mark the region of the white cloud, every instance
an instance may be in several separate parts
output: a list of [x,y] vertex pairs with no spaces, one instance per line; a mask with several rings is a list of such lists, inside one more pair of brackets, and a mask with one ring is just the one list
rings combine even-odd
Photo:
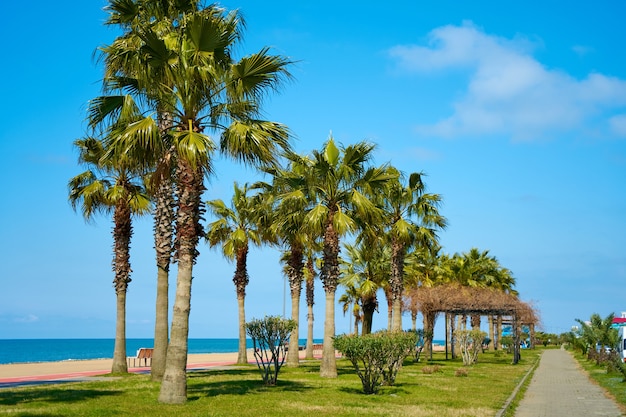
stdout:
[[17,323],[30,323],[39,321],[39,317],[33,314],[30,314],[26,316],[16,317],[13,321]]
[[626,137],[626,114],[621,114],[611,117],[609,120],[610,128],[617,136],[622,137]]
[[560,70],[548,69],[531,55],[533,44],[522,38],[507,39],[486,34],[469,22],[459,26],[446,26],[435,29],[429,34],[427,46],[413,45],[392,47],[388,53],[401,69],[412,72],[441,72],[447,69],[465,69],[469,71],[466,90],[453,104],[454,113],[432,124],[417,126],[421,134],[445,137],[453,137],[465,135],[506,135],[518,140],[529,140],[548,137],[553,133],[578,129],[597,119],[608,121],[608,116],[604,117],[601,112],[626,105],[626,81],[598,73],[589,74],[586,78],[579,80]]

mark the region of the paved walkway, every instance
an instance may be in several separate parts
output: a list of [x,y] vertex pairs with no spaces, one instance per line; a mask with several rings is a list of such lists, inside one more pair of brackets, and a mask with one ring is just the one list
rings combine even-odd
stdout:
[[605,396],[601,388],[589,380],[588,376],[580,369],[572,355],[563,349],[545,350],[539,364],[532,378],[524,397],[517,407],[516,417],[532,417],[555,416],[578,417],[603,416],[619,417],[624,416],[614,401]]

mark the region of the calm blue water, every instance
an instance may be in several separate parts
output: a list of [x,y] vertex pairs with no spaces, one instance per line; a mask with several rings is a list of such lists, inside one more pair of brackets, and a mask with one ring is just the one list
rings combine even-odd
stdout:
[[[44,362],[112,358],[114,347],[114,339],[0,339],[0,364],[32,362]],[[236,352],[238,348],[238,339],[189,339],[188,351],[192,354],[201,353],[219,353]],[[127,356],[134,356],[140,347],[153,347],[153,339],[127,339]],[[303,346],[306,344],[306,339],[300,339],[299,344]],[[443,340],[434,340],[434,344],[444,344]],[[247,347],[252,348],[252,342],[248,339]],[[322,339],[315,339],[313,343],[322,343]]]
[[[114,347],[114,339],[0,339],[0,364],[30,362],[39,362],[112,358]],[[238,339],[189,339],[189,353],[215,353],[236,352],[238,348]],[[134,356],[140,347],[153,347],[153,339],[127,339],[127,356]],[[248,348],[252,347],[252,342],[248,340]],[[304,345],[307,340],[301,340],[300,344]]]

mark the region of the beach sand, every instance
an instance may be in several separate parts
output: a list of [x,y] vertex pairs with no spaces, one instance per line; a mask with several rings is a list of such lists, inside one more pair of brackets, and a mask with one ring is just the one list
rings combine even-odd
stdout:
[[[24,377],[46,376],[63,375],[75,373],[88,373],[92,375],[105,374],[110,373],[112,365],[112,359],[99,359],[97,360],[85,360],[31,363],[5,364],[0,365],[0,380],[4,379]],[[216,366],[234,364],[237,359],[237,352],[230,353],[192,354],[188,355],[188,367]],[[253,359],[251,354],[248,359]]]
[[[99,359],[97,360],[84,360],[30,363],[6,364],[0,364],[0,382],[21,378],[29,378],[38,379],[45,376],[49,379],[62,379],[71,378],[74,373],[76,377],[85,376],[89,376],[102,375],[110,373],[112,365],[112,359]],[[230,353],[188,354],[188,369],[233,365],[237,359],[237,352]],[[433,346],[433,351],[443,351],[446,349],[442,346]],[[142,370],[148,370],[150,367],[136,368],[129,368],[129,371]],[[248,361],[255,361],[252,352],[248,352]],[[305,351],[301,351],[300,356],[303,360]]]

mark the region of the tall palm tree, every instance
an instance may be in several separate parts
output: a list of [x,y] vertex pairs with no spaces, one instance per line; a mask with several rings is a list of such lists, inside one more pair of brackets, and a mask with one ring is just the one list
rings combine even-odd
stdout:
[[148,213],[150,206],[150,202],[138,173],[133,170],[134,163],[123,155],[105,158],[106,150],[100,140],[92,137],[77,140],[73,143],[79,150],[79,161],[88,166],[88,170],[70,179],[68,186],[70,203],[75,210],[80,206],[83,215],[86,220],[91,220],[96,213],[112,213],[114,225],[113,230],[114,249],[113,268],[115,276],[113,281],[116,294],[116,330],[112,369],[112,373],[124,373],[128,372],[126,358],[126,296],[128,285],[131,281],[130,248],[132,233],[132,216]]
[[218,219],[209,223],[206,238],[211,248],[221,244],[221,251],[227,259],[235,261],[236,265],[233,281],[235,285],[238,308],[238,327],[239,343],[237,364],[248,364],[246,344],[245,313],[245,304],[246,288],[249,282],[249,277],[247,269],[247,260],[250,244],[259,246],[262,242],[262,228],[259,216],[263,214],[262,201],[258,196],[249,196],[247,183],[242,188],[235,183],[230,208],[223,201],[218,199],[206,202],[211,214]]
[[[276,204],[271,225],[268,229],[272,229],[279,244],[285,248],[281,260],[286,264],[284,269],[289,281],[291,301],[291,318],[296,324],[289,342],[289,347],[287,355],[287,365],[292,366],[299,366],[299,323],[300,299],[302,288],[302,284],[305,280],[305,255],[313,251],[316,244],[312,231],[308,229],[305,221],[306,209],[312,204],[308,199],[293,197],[301,195],[299,189],[294,187],[294,183],[288,179],[304,175],[305,166],[292,163],[285,169],[269,169],[265,172],[273,176],[272,184],[262,183],[257,183],[256,187],[264,189],[266,194],[275,200]],[[313,291],[312,286],[315,273],[309,275],[308,287],[311,292],[306,298],[311,300],[308,305],[311,323],[312,319]]]
[[332,339],[335,335],[335,297],[339,276],[339,257],[341,237],[357,231],[359,224],[374,224],[381,221],[382,211],[365,196],[375,190],[381,190],[390,176],[385,167],[370,167],[366,164],[371,160],[374,146],[363,142],[340,149],[331,136],[320,151],[314,151],[311,158],[288,154],[292,163],[301,167],[301,174],[289,176],[288,181],[292,181],[292,188],[301,191],[293,194],[291,198],[302,198],[313,203],[306,207],[305,221],[309,230],[322,237],[323,243],[323,258],[321,272],[321,278],[325,292],[325,318],[322,360],[320,371],[322,377],[337,377],[335,352]]
[[[175,148],[167,145],[167,131],[173,127],[170,115],[158,103],[157,98],[163,95],[159,85],[168,85],[165,71],[161,68],[146,64],[140,49],[143,43],[142,34],[147,28],[157,27],[162,34],[174,32],[176,23],[184,13],[197,10],[198,1],[194,0],[161,1],[157,2],[149,0],[111,0],[105,10],[110,14],[104,24],[120,27],[124,33],[115,39],[113,43],[100,48],[101,57],[105,65],[104,88],[109,94],[121,91],[128,91],[148,102],[152,108],[156,108],[157,128],[151,132],[152,140],[163,143],[159,153],[153,152],[147,154],[140,151],[139,160],[146,164],[153,165],[155,169],[149,184],[154,202],[154,234],[157,270],[157,280],[154,346],[151,368],[152,379],[160,381],[164,374],[169,332],[168,314],[169,304],[169,272],[173,250],[174,231],[173,226],[175,211],[173,172],[175,153]],[[104,114],[112,110],[110,96],[92,102],[91,109],[95,115]],[[157,78],[160,82],[154,83]]]
[[[218,150],[233,159],[256,165],[273,165],[281,151],[289,147],[287,130],[285,126],[258,118],[263,97],[269,92],[276,89],[288,74],[286,67],[291,63],[285,57],[270,55],[267,48],[236,61],[231,52],[241,39],[243,25],[238,12],[225,13],[223,9],[213,5],[203,9],[186,12],[175,21],[175,31],[161,31],[158,24],[142,28],[140,35],[140,56],[143,64],[157,75],[153,78],[154,108],[171,118],[171,128],[165,136],[175,155],[175,176],[178,201],[176,217],[175,258],[178,264],[176,291],[166,363],[159,401],[166,403],[181,403],[186,401],[186,368],[192,270],[195,262],[199,237],[203,232],[199,223],[203,210],[201,196],[204,190],[204,177],[211,174],[213,156]],[[116,139],[116,147],[126,152],[142,152],[146,155],[162,155],[163,143],[153,132],[158,131],[158,122],[152,114],[132,125]]]
[[392,331],[402,331],[402,300],[404,288],[404,261],[408,250],[414,246],[429,248],[437,246],[437,231],[445,228],[447,224],[446,219],[438,212],[441,199],[439,194],[426,193],[422,173],[413,173],[409,176],[407,184],[403,184],[401,177],[397,174],[397,179],[389,182],[385,195],[385,206],[387,214],[391,249],[391,265],[390,286],[392,297]]

